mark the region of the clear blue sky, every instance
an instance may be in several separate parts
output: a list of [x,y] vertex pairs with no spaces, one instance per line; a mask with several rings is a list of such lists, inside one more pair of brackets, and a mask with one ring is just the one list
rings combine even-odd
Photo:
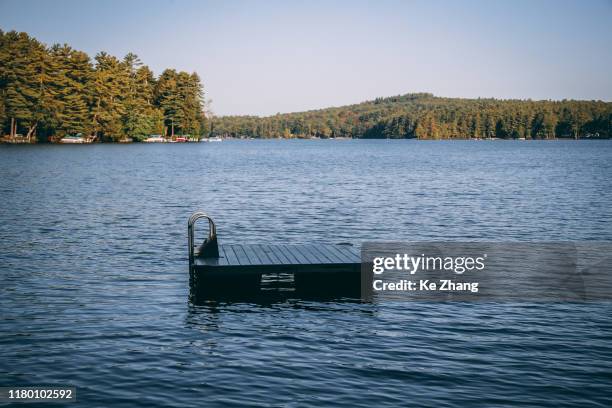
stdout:
[[439,96],[551,99],[593,99],[612,100],[612,2],[608,0],[578,1],[324,1],[144,1],[0,0],[0,27],[6,31],[13,29],[27,32],[48,44],[65,42],[94,56],[101,49],[119,57],[132,50],[158,74],[166,67],[198,72],[203,79],[207,98],[212,98],[215,114],[272,114],[354,103],[380,96],[387,96],[410,92],[431,92]]

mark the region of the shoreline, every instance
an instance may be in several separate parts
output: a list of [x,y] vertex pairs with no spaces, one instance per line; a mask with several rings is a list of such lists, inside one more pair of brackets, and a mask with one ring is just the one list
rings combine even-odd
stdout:
[[[491,139],[460,138],[446,139],[389,138],[391,139],[369,138],[269,138],[226,138],[222,140],[231,142],[238,141],[248,142],[257,141],[325,141],[339,141],[343,142],[350,141],[393,141],[442,142],[568,142],[591,141],[598,141],[611,140],[611,138],[601,138],[581,138],[577,139],[571,138],[539,139],[505,139],[501,138]],[[214,143],[204,140],[197,142],[193,141],[187,142],[147,142],[143,141],[123,142],[119,141],[99,142],[70,143],[52,142],[44,142],[0,141],[0,145],[61,145],[72,146],[95,145],[186,145]]]

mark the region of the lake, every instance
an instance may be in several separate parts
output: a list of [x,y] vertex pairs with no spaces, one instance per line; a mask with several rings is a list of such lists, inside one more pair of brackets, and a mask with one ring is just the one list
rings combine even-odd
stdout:
[[296,299],[266,304],[234,303],[191,304],[189,298],[186,221],[199,208],[214,216],[221,243],[360,243],[379,240],[588,241],[612,241],[612,141],[527,141],[247,140],[194,144],[150,145],[0,146],[0,385],[75,385],[79,405],[91,407],[178,406],[441,406],[608,406],[612,397],[612,305],[608,303],[363,303],[347,301],[316,302]]

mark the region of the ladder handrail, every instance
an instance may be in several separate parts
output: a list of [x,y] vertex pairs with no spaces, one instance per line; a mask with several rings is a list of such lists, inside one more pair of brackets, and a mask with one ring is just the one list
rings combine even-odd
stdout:
[[[198,211],[191,215],[188,221],[188,240],[189,258],[190,266],[192,265],[194,260],[195,236],[195,225],[198,220],[204,218],[208,219],[209,227],[209,234],[207,240],[205,240],[205,243],[214,243],[215,247],[217,245],[216,238],[216,227],[214,222],[211,217],[202,211]],[[218,249],[216,252],[218,253]]]

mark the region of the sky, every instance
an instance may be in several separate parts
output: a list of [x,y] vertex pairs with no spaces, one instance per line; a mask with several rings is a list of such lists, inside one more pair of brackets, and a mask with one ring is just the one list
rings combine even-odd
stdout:
[[167,68],[196,72],[201,76],[213,112],[217,115],[241,114],[266,115],[336,106],[411,92],[427,92],[446,97],[485,97],[531,99],[583,99],[612,101],[612,0],[568,1],[527,0],[489,1],[374,1],[293,1],[103,0],[0,0],[0,29],[26,32],[47,44],[66,43],[93,56],[101,50],[120,57],[131,51],[158,74]]

